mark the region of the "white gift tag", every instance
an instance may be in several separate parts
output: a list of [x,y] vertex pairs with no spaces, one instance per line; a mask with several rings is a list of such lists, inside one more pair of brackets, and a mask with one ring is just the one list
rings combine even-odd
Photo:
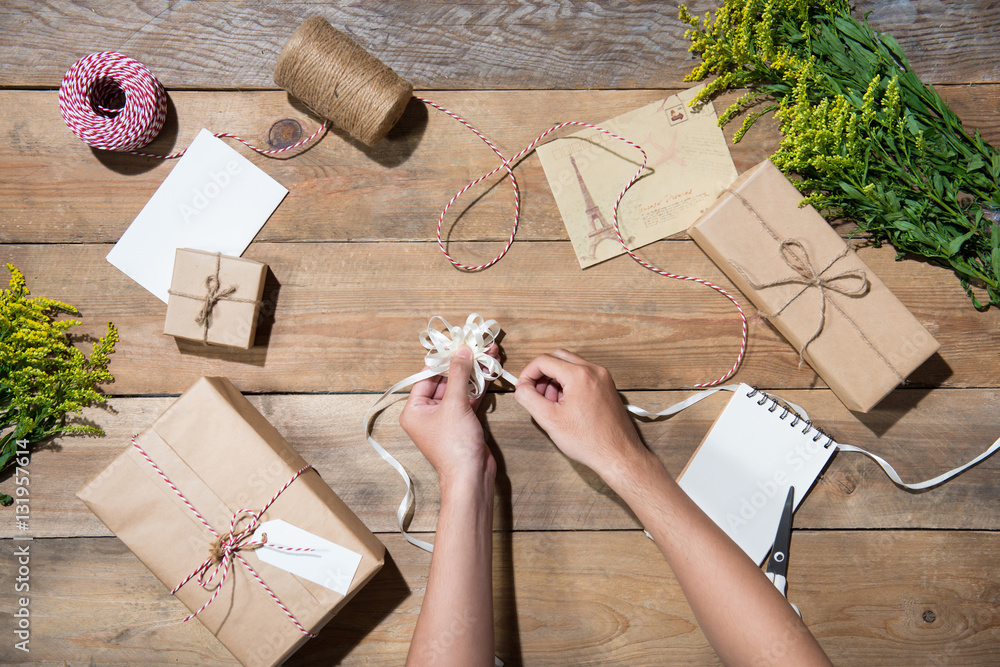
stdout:
[[257,542],[262,541],[262,535],[266,534],[266,541],[282,547],[314,549],[313,551],[295,552],[268,547],[255,549],[254,554],[262,561],[346,596],[362,559],[362,555],[292,525],[282,520],[274,520],[261,524],[250,541]]

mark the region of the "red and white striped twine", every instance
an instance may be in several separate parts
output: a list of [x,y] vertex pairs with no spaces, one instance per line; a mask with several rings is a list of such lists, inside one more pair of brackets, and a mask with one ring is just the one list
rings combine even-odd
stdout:
[[[439,216],[436,232],[438,246],[447,259],[457,268],[472,272],[487,268],[498,262],[510,249],[518,228],[520,209],[519,189],[512,168],[519,160],[532,152],[543,139],[553,132],[568,126],[578,126],[596,130],[639,150],[644,158],[640,167],[619,193],[613,208],[613,223],[618,240],[626,253],[642,266],[664,277],[694,282],[707,286],[728,298],[738,310],[741,320],[741,344],[735,363],[724,375],[712,381],[693,385],[697,387],[706,387],[718,384],[730,378],[738,369],[745,355],[748,339],[748,329],[746,316],[737,299],[720,286],[703,279],[667,272],[638,257],[625,241],[620,231],[618,211],[622,200],[628,190],[639,178],[647,162],[647,154],[639,145],[596,125],[575,121],[567,121],[554,126],[545,131],[509,160],[504,157],[495,144],[467,121],[453,112],[423,97],[414,97],[443,112],[464,125],[489,146],[502,162],[500,166],[472,181],[457,192],[447,203]],[[506,170],[513,188],[514,202],[514,213],[512,231],[500,253],[488,262],[473,266],[460,263],[448,253],[442,238],[442,228],[447,211],[465,192],[502,170]]]
[[[149,69],[140,62],[116,52],[106,51],[86,55],[71,66],[64,77],[59,90],[60,112],[69,129],[79,138],[92,147],[104,150],[130,152],[139,156],[166,159],[178,158],[185,153],[186,149],[167,155],[139,152],[135,150],[148,144],[160,133],[166,117],[167,101],[166,91]],[[317,130],[303,140],[286,147],[274,149],[261,149],[239,136],[228,133],[215,133],[216,137],[233,139],[263,155],[274,155],[295,149],[316,139],[329,128],[325,120]]]
[[163,87],[148,68],[136,60],[115,52],[106,51],[86,55],[73,64],[64,76],[58,95],[61,115],[71,131],[88,145],[104,150],[119,151],[130,151],[148,144],[155,138],[162,128],[166,117],[167,99]]
[[[304,628],[291,612],[280,600],[238,551],[244,548],[261,546],[294,552],[314,551],[313,549],[282,546],[263,541],[257,542],[245,542],[254,532],[261,517],[276,500],[297,478],[311,467],[308,463],[292,475],[260,510],[239,509],[231,519],[229,533],[220,540],[222,555],[220,561],[216,564],[213,557],[209,557],[169,593],[173,595],[182,587],[196,577],[200,585],[207,590],[212,589],[214,580],[218,575],[219,580],[209,598],[200,608],[183,619],[184,623],[197,616],[209,606],[221,591],[233,559],[238,560],[300,631],[309,638],[315,636]],[[136,435],[131,441],[134,447],[214,537],[219,538],[219,534],[171,481],[162,470],[147,454],[136,441]],[[244,516],[250,516],[250,522],[245,529],[237,530],[236,526]],[[215,567],[208,579],[205,578],[214,563]]]

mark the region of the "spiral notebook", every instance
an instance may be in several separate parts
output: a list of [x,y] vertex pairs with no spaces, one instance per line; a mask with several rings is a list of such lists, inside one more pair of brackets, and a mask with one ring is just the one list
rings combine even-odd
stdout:
[[761,564],[772,547],[789,486],[795,486],[794,502],[797,507],[837,449],[837,443],[774,398],[745,384],[741,384],[678,478],[679,485],[756,563]]

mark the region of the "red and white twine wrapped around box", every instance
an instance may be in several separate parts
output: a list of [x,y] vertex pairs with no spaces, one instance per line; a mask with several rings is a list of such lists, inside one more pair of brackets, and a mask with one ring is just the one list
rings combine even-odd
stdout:
[[[198,609],[184,618],[185,622],[197,616],[213,602],[223,588],[230,567],[239,562],[285,614],[300,632],[311,638],[315,636],[304,628],[294,615],[264,581],[239,551],[264,547],[289,552],[313,552],[313,548],[285,546],[268,542],[264,533],[258,541],[250,541],[262,516],[284,491],[302,474],[312,467],[308,464],[296,471],[259,510],[241,509],[233,513],[228,533],[221,535],[201,514],[139,445],[134,436],[131,441],[133,446],[193,514],[216,539],[208,557],[169,592],[172,596],[182,587],[195,578],[201,587],[212,592],[207,601]],[[249,521],[245,528],[237,528],[242,520],[248,517]],[[213,571],[206,579],[209,570]],[[215,583],[217,575],[220,579]]]

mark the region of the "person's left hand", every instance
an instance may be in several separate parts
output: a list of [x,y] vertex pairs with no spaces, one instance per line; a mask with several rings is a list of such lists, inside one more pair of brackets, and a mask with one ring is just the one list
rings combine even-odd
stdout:
[[[468,386],[474,363],[469,348],[463,346],[452,359],[447,377],[438,376],[423,380],[414,385],[399,419],[401,426],[437,471],[441,484],[468,479],[481,479],[484,473],[495,477],[496,464],[485,441],[483,429],[476,412],[483,397],[472,400],[468,396]],[[498,352],[495,344],[486,353],[497,359]]]

